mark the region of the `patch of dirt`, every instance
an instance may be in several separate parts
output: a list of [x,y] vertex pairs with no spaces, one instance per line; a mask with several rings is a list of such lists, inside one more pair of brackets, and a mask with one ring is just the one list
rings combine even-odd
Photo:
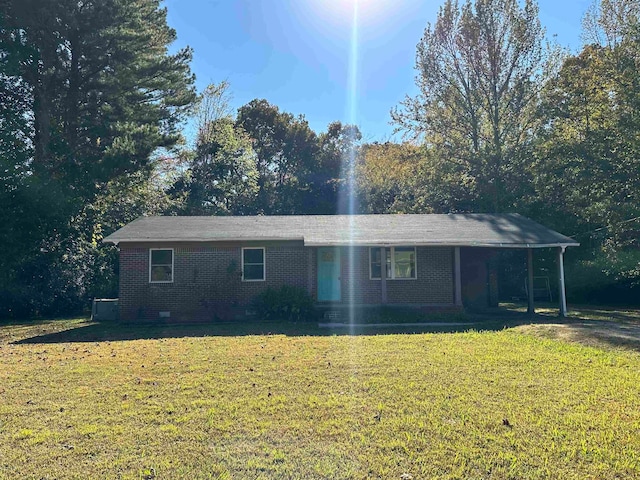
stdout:
[[566,323],[547,323],[524,325],[515,328],[517,330],[543,337],[576,342],[590,346],[620,347],[640,351],[640,324],[594,321],[570,321]]

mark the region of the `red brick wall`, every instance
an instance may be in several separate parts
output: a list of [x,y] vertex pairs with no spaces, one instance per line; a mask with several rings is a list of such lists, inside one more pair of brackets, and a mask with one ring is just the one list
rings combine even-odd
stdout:
[[[453,252],[451,248],[431,247],[417,247],[417,279],[387,279],[387,303],[392,304],[450,304],[454,303],[453,294]],[[370,280],[369,275],[369,247],[364,247],[354,247],[353,275],[349,274],[348,248],[344,248],[342,252],[342,297],[344,302],[352,301],[356,304],[378,304],[382,302],[381,280]]]
[[266,282],[241,282],[241,245],[153,245],[153,248],[174,248],[174,274],[173,283],[149,283],[149,245],[120,244],[120,316],[122,320],[128,321],[157,319],[161,311],[170,311],[171,321],[208,321],[217,318],[228,318],[244,310],[236,307],[249,305],[256,296],[267,288],[289,284],[307,288],[307,253],[301,245],[265,245],[266,261]]
[[[161,311],[170,311],[172,321],[209,321],[219,318],[231,318],[245,309],[258,294],[268,288],[289,284],[308,289],[315,298],[317,287],[317,249],[304,247],[301,242],[252,244],[243,246],[264,246],[266,255],[266,282],[242,282],[240,277],[242,244],[186,244],[176,245],[120,244],[120,316],[123,321],[157,320]],[[388,304],[453,304],[452,248],[419,248],[417,250],[417,280],[387,280]],[[349,248],[342,248],[342,298],[344,303],[352,301],[356,304],[381,304],[381,280],[369,280],[369,250],[365,247],[354,247],[353,273],[350,273]],[[158,248],[174,248],[174,283],[149,283],[149,247]],[[235,263],[235,271],[229,267]]]

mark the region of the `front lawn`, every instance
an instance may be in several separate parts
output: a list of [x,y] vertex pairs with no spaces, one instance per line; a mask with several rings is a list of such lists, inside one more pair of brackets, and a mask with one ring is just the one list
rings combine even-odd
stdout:
[[295,326],[228,327],[139,328],[88,324],[79,319],[0,326],[0,478],[356,478],[485,478],[640,478],[640,353],[632,348],[591,347],[556,339],[543,338],[528,330],[512,329],[489,332],[398,334],[333,335],[328,331],[305,325],[298,336]]

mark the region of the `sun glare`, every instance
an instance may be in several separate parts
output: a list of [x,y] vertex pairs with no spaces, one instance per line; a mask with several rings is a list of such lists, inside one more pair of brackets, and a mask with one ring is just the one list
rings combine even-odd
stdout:
[[326,21],[329,21],[334,24],[342,24],[351,25],[354,9],[357,8],[360,22],[371,25],[380,22],[383,18],[384,14],[393,6],[393,2],[386,0],[308,0],[310,6],[314,13]]

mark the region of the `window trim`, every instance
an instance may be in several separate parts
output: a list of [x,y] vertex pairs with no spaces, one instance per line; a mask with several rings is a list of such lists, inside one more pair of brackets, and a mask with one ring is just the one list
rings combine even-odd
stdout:
[[[266,266],[266,247],[242,247],[241,252],[241,282],[265,282],[267,277]],[[246,265],[262,265],[263,269],[263,279],[245,279],[244,272],[244,268],[245,264],[244,255],[245,250],[262,250],[263,254],[263,261],[261,264],[255,263],[249,263]]]
[[[369,247],[369,279],[372,280],[380,280],[382,279],[381,275],[380,277],[373,277],[372,268],[373,261],[372,260],[372,255],[375,250],[380,251],[381,247]],[[384,259],[381,258],[380,264],[381,268],[381,272],[383,267],[386,269],[386,258]],[[385,249],[390,251],[392,249],[389,247],[385,247]],[[387,280],[391,279],[390,277],[386,277]]]
[[[174,248],[149,248],[149,283],[156,284],[161,284],[174,283],[175,259],[175,253]],[[167,250],[171,251],[171,280],[152,280],[152,267],[154,266],[152,263],[152,252],[155,251],[167,251]],[[168,266],[168,264],[158,264],[155,266]]]
[[[413,248],[415,261],[415,277],[395,277],[395,250],[396,246],[388,247],[384,247],[386,251],[390,252],[391,265],[390,263],[391,271],[391,276],[387,276],[385,280],[418,280],[418,274],[417,247],[409,245],[405,246],[400,245],[396,248]],[[383,247],[369,247],[369,279],[381,281],[381,277],[374,278],[372,275],[372,250],[379,250]],[[381,259],[381,270],[387,266],[386,259]]]

